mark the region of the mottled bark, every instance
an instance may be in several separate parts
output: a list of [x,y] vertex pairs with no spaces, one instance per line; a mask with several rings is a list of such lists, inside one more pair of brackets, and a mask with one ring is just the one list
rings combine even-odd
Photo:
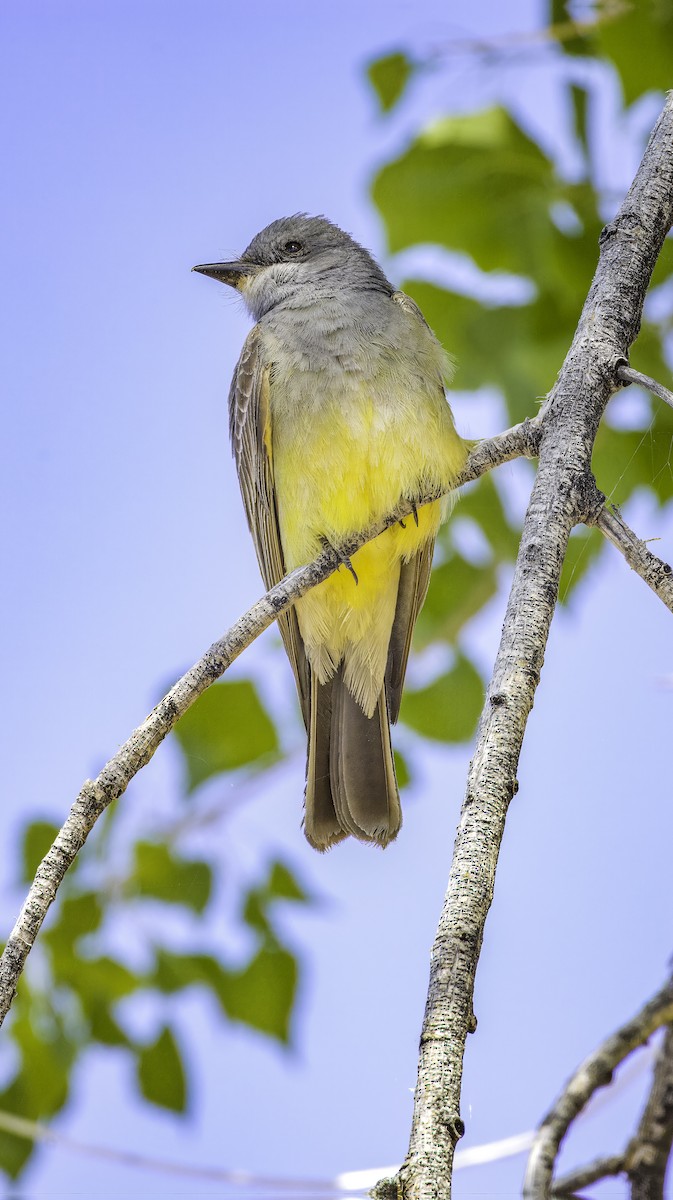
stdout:
[[586,519],[586,524],[594,524],[614,546],[620,550],[631,569],[635,571],[659,597],[666,606],[673,612],[673,572],[669,564],[660,559],[649,550],[645,542],[638,538],[624,522],[618,510],[603,505],[594,509]]
[[517,788],[516,773],[524,732],[540,675],[569,535],[576,523],[597,519],[595,486],[591,472],[591,456],[598,425],[611,395],[621,385],[617,373],[639,331],[644,298],[655,263],[673,219],[673,100],[669,98],[649,141],[639,171],[615,219],[601,233],[599,263],[569,352],[543,411],[539,469],[526,517],[500,644],[479,727],[474,757],[470,766],[444,906],[431,957],[429,990],[420,1043],[420,1060],[408,1157],[395,1180],[383,1180],[372,1192],[377,1197],[403,1196],[413,1200],[449,1200],[454,1149],[463,1131],[459,1105],[466,1035],[476,1026],[473,1010],[474,981],[509,802]]
[[[555,1163],[562,1142],[570,1126],[598,1089],[611,1083],[615,1069],[636,1049],[644,1044],[657,1029],[673,1020],[673,981],[669,980],[663,988],[628,1022],[608,1038],[581,1065],[566,1085],[542,1123],[530,1152],[524,1184],[524,1200],[547,1200],[552,1194],[552,1182]],[[622,1161],[626,1164],[626,1155]]]
[[665,1185],[667,1169],[673,1143],[673,1026],[669,1025],[658,1052],[655,1063],[652,1086],[638,1129],[625,1155],[626,1171],[631,1188],[631,1200],[665,1200]]

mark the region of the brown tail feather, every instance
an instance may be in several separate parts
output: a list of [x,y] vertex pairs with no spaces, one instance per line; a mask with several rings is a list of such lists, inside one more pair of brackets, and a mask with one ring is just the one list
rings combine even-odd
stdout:
[[381,691],[376,712],[371,718],[366,716],[345,685],[340,668],[329,684],[321,685],[312,680],[312,702],[307,772],[305,832],[310,843],[322,851],[349,834],[361,840],[386,845],[396,837],[402,823],[401,809],[395,773],[385,690]]
[[318,851],[325,851],[347,836],[337,818],[331,792],[329,759],[330,755],[330,733],[333,679],[321,685],[311,672],[310,690],[311,698],[308,737],[308,748],[305,802],[304,831],[308,841]]

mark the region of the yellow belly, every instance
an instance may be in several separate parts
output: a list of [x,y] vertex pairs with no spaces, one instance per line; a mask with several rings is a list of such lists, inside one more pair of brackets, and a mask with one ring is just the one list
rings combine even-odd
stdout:
[[[413,497],[432,487],[449,488],[461,470],[467,452],[456,432],[448,405],[441,394],[405,394],[392,405],[383,383],[375,396],[341,392],[332,402],[323,396],[321,404],[295,410],[295,419],[271,417],[273,470],[283,551],[288,570],[311,560],[319,552],[321,536],[335,544],[392,511],[402,497]],[[400,563],[411,558],[426,541],[435,536],[447,502],[438,501],[418,511],[418,528],[412,516],[358,550],[351,561],[359,582],[343,567],[297,603],[297,614],[309,661],[322,682],[329,678],[343,659],[347,684],[366,712],[373,713],[382,687],[397,597]]]

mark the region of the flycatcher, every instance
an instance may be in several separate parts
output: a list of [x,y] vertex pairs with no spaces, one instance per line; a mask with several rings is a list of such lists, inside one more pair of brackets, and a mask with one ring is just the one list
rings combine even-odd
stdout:
[[[266,587],[273,586],[289,571],[316,558],[325,540],[334,546],[390,513],[403,498],[412,501],[432,488],[452,488],[466,459],[466,445],[456,432],[443,384],[450,371],[449,360],[414,302],[391,285],[369,252],[325,218],[298,215],[276,220],[256,236],[238,260],[193,268],[238,289],[256,323],[246,340],[234,374],[229,397],[230,434],[246,513]],[[435,537],[448,503],[439,501],[422,507],[415,516],[387,530],[352,556],[352,570],[340,569],[277,619],[294,673],[308,738],[304,828],[310,844],[322,852],[348,835],[384,846],[397,836],[402,821],[389,726],[397,719],[413,628],[427,591]]]

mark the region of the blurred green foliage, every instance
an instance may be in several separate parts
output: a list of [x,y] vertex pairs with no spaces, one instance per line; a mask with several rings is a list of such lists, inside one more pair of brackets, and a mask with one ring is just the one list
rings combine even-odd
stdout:
[[387,112],[394,106],[401,96],[414,70],[414,65],[403,50],[390,53],[384,57],[373,60],[367,67],[367,75],[377,95],[382,112]]
[[473,734],[483,703],[483,687],[480,675],[469,659],[461,655],[450,670],[441,675],[424,688],[419,690],[406,689],[402,701],[401,718],[406,725],[427,737],[444,742],[459,742],[467,740]]
[[178,722],[175,733],[183,753],[187,778],[186,782],[187,792],[191,793],[202,783],[216,775],[254,764],[258,766],[268,765],[278,757],[278,740],[274,724],[261,702],[254,686],[249,680],[225,680],[209,688],[195,705]]
[[[567,38],[563,49],[570,54],[602,58],[613,65],[620,80],[625,104],[630,105],[648,91],[667,91],[671,85],[671,48],[673,44],[673,8],[667,0],[635,0],[625,3],[618,3],[613,0],[603,0],[594,6],[598,18],[582,38]],[[568,21],[568,6],[565,0],[553,0],[551,18],[554,24],[561,24]]]
[[[49,921],[31,957],[8,1023],[9,1043],[0,1108],[32,1119],[49,1120],[67,1104],[74,1068],[92,1045],[132,1057],[139,1098],[179,1114],[189,1108],[190,1088],[185,1031],[170,1016],[170,998],[193,988],[212,997],[215,1011],[285,1045],[291,1041],[293,1008],[300,976],[298,956],[278,932],[274,914],[278,904],[306,905],[311,900],[288,864],[274,859],[255,884],[238,882],[238,926],[247,932],[248,956],[231,962],[203,926],[213,903],[213,863],[189,855],[184,842],[190,821],[126,846],[122,866],[112,871],[108,850],[120,821],[118,805],[106,818],[66,878]],[[614,210],[617,198],[602,194],[600,156],[592,121],[592,85],[579,83],[569,69],[565,86],[567,120],[584,167],[579,178],[567,179],[515,113],[501,107],[443,117],[411,138],[373,179],[372,193],[393,252],[431,243],[474,264],[480,273],[505,272],[527,281],[524,302],[484,303],[478,286],[451,290],[418,277],[404,284],[459,365],[455,386],[465,391],[489,387],[500,391],[507,424],[531,415],[553,384],[570,342],[595,268],[600,228]],[[455,514],[460,519],[443,530],[426,604],[418,623],[416,645],[449,644],[454,665],[420,688],[407,687],[400,720],[417,734],[451,744],[472,738],[480,711],[483,685],[465,637],[470,623],[495,598],[500,578],[516,557],[519,535],[501,479],[494,473],[465,490]],[[283,754],[276,722],[251,681],[238,679],[213,686],[180,721],[173,741],[181,757],[187,811],[198,813],[203,788],[233,771],[237,782],[270,768]],[[550,50],[541,38],[536,53],[602,58],[605,72],[619,77],[626,106],[651,90],[669,87],[673,11],[654,0],[595,9],[594,24],[572,26],[564,4],[554,0],[547,15],[557,44]],[[598,436],[593,460],[598,484],[619,505],[644,488],[662,505],[673,497],[673,413],[648,399],[637,428],[616,428],[608,412]],[[413,76],[418,88],[451,71],[451,46],[430,62],[399,48],[370,63],[366,71],[382,114],[395,113]],[[657,319],[645,319],[633,356],[635,366],[656,377],[666,378],[664,347],[672,317],[671,303],[659,303]],[[577,530],[571,539],[560,595],[566,602],[602,552],[596,531]],[[20,882],[30,880],[57,830],[46,821],[32,820],[22,833]],[[147,1042],[133,1035],[127,1005],[140,995],[162,997],[162,1019]],[[0,1168],[15,1178],[33,1151],[32,1143],[0,1132]],[[136,923],[142,954],[124,957],[108,931],[121,918]],[[160,914],[177,913],[192,928],[190,952],[174,950]],[[668,245],[657,267],[655,283],[666,283],[672,267]],[[405,785],[414,766],[396,753],[400,783]],[[470,554],[456,531],[467,529],[479,552]],[[488,61],[513,49],[493,44]],[[483,69],[477,49],[473,70]]]
[[[139,996],[170,996],[195,986],[211,996],[221,1014],[285,1045],[291,1041],[292,1015],[299,979],[299,958],[277,932],[273,910],[278,903],[308,904],[312,901],[287,864],[272,860],[260,881],[243,888],[239,900],[240,922],[249,932],[250,949],[241,961],[232,961],[214,950],[198,920],[210,902],[212,870],[208,863],[186,857],[172,845],[142,841],[130,845],[125,869],[112,878],[99,843],[109,838],[114,816],[70,869],[60,889],[58,901],[32,953],[7,1024],[14,1054],[9,1081],[0,1092],[0,1109],[34,1120],[48,1121],[68,1103],[74,1067],[88,1048],[98,1044],[132,1056],[138,1096],[153,1105],[179,1113],[188,1111],[190,1095],[184,1030],[163,1021],[149,1041],[132,1034],[125,1002]],[[203,943],[203,951],[176,953],[167,942],[167,932],[161,921],[152,923],[147,904],[180,906],[193,925],[192,944]],[[147,931],[142,949],[143,968],[137,968],[137,954],[127,959],[107,951],[107,932],[120,916]],[[57,830],[38,820],[25,827],[21,858],[30,875]],[[0,1165],[7,1175],[16,1177],[34,1150],[31,1142],[0,1131]]]

